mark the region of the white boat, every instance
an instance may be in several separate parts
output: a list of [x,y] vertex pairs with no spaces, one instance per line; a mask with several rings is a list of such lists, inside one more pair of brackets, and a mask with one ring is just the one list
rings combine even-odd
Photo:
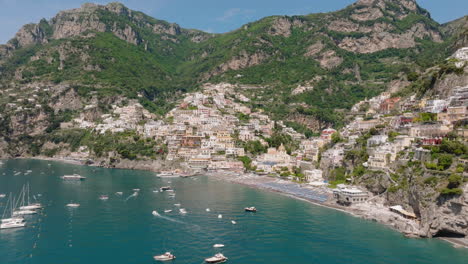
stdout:
[[80,204],[76,203],[70,203],[66,205],[67,207],[76,208],[80,206]]
[[163,211],[166,213],[169,213],[173,211],[170,209],[168,209]]
[[[23,202],[22,206],[19,207],[20,210],[36,210],[41,209],[43,208],[41,203],[31,203],[30,198],[30,186],[28,182],[24,188],[23,186]],[[24,205],[25,202],[26,204],[26,200],[25,195],[27,198],[27,205]],[[34,198],[35,200],[35,197]]]
[[180,211],[179,212],[182,214],[186,214],[187,213],[186,209],[182,208],[178,210]]
[[101,200],[108,200],[109,199],[108,195],[102,195],[98,198]]
[[167,177],[165,178],[170,177],[179,177],[180,175],[180,174],[170,171],[164,171],[160,172],[158,175],[157,173],[157,177],[161,177],[162,178]]
[[0,194],[0,198],[5,198],[6,196],[6,194]]
[[218,218],[221,219],[222,217],[221,213],[220,215],[219,213]]
[[24,222],[7,222],[5,223],[1,223],[0,225],[0,229],[5,229],[16,228],[23,227],[27,224]]
[[182,205],[180,203],[176,203],[176,204],[173,205],[179,207]]
[[154,256],[154,259],[157,261],[165,261],[174,260],[176,257],[172,254],[169,252],[167,252],[161,255]]
[[235,225],[236,223],[237,225],[237,222],[233,220],[230,222]]
[[37,211],[33,210],[18,210],[14,211],[12,215],[15,216],[30,215],[37,214]]
[[119,195],[119,196],[123,195],[123,192],[116,192],[115,195]]
[[11,217],[13,218],[8,218],[2,219],[1,218],[0,223],[17,222],[23,222],[25,221],[23,217]]
[[159,193],[159,190],[153,190],[153,193]]
[[205,259],[205,262],[210,263],[222,263],[228,260],[229,259],[222,254],[220,253],[216,254],[215,256],[208,258]]
[[134,192],[139,192],[141,190],[138,188],[133,189]]
[[2,216],[2,220],[0,222],[0,229],[6,229],[24,227],[26,224],[23,217],[14,217],[13,215],[15,204],[14,198],[11,198],[11,193],[6,203],[4,212]]
[[213,247],[216,248],[220,248],[224,247],[224,244],[214,244]]
[[72,175],[65,175],[60,177],[64,180],[84,180],[87,178],[78,174],[74,174]]
[[206,212],[210,212],[210,208],[208,208],[207,207]]
[[247,207],[243,209],[246,211],[249,212],[257,212],[257,209],[254,207]]
[[155,209],[153,212],[152,210],[152,215],[156,216],[160,216],[160,215]]

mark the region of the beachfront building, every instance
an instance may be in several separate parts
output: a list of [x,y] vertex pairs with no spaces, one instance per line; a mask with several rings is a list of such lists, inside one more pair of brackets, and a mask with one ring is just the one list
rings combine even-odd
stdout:
[[323,176],[323,171],[318,169],[313,169],[315,170],[308,170],[304,171],[304,174],[306,178],[309,183],[314,182],[323,182],[324,178],[323,180],[322,174]]
[[354,203],[362,203],[367,201],[369,197],[368,193],[359,189],[355,188],[349,188],[345,187],[345,188],[334,189],[333,192],[333,196],[337,201],[340,204],[346,205],[350,205]]

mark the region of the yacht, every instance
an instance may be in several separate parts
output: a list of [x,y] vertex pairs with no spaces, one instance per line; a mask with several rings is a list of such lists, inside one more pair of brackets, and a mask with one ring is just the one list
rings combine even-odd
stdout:
[[179,177],[180,175],[180,174],[170,171],[161,171],[158,175],[157,173],[157,177],[162,177],[160,178],[167,177]]
[[37,214],[37,211],[33,210],[15,210],[12,215],[15,216],[30,215]]
[[6,229],[24,227],[26,224],[23,217],[15,217],[13,216],[14,206],[14,198],[12,201],[11,197],[13,197],[10,195],[5,206],[5,209],[0,222],[0,229]]
[[23,227],[27,224],[23,221],[8,221],[10,222],[5,222],[0,224],[0,229],[5,229],[16,228]]
[[102,195],[98,198],[101,200],[108,200],[109,199],[108,195]]
[[219,253],[214,256],[209,258],[206,258],[205,261],[207,263],[222,263],[227,261],[229,259],[223,255],[224,254]]
[[80,204],[76,203],[70,203],[66,205],[67,207],[76,208],[80,206]]
[[254,207],[247,207],[243,209],[246,211],[249,212],[257,212],[257,209]]
[[213,247],[216,248],[220,248],[224,247],[224,244],[214,244]]
[[165,261],[174,260],[176,257],[172,254],[169,252],[167,252],[161,255],[154,256],[154,259],[157,261]]
[[160,187],[160,192],[172,190],[173,189],[169,186],[162,186],[164,187]]
[[[36,210],[41,209],[43,208],[41,203],[31,203],[30,198],[30,186],[28,182],[26,185],[26,187],[23,187],[23,201],[23,205],[18,208],[21,210]],[[24,205],[25,202],[26,204],[26,199],[24,196],[27,196],[27,205]],[[36,198],[34,197],[33,197],[34,199]]]
[[78,174],[74,174],[72,175],[65,175],[60,177],[64,180],[84,180],[87,178]]

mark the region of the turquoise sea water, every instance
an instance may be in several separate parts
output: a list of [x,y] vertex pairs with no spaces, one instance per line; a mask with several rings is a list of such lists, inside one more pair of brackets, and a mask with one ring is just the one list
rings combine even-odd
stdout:
[[[0,230],[0,263],[38,263],[42,264],[65,263],[115,263],[156,263],[151,257],[169,250],[178,257],[173,263],[203,263],[203,259],[222,251],[229,259],[229,263],[386,263],[468,263],[468,249],[454,249],[449,243],[434,239],[408,239],[396,232],[376,223],[352,217],[344,213],[316,206],[275,193],[258,190],[205,177],[194,179],[159,179],[150,172],[98,168],[35,160],[8,160],[0,168],[0,193],[18,193],[22,185],[29,181],[32,194],[41,194],[40,200],[46,206],[40,215],[28,217],[26,228],[11,230]],[[72,173],[78,173],[89,178],[80,183],[64,182],[58,177]],[[154,193],[153,189],[170,184],[175,189],[176,195],[173,199],[166,193]],[[260,210],[255,214],[243,212],[243,207],[253,205]],[[81,207],[72,210],[64,206],[71,202],[81,203]],[[179,214],[176,202],[189,212],[185,215]],[[227,246],[222,249],[213,249],[212,244],[221,243]],[[141,189],[138,196],[128,198],[135,188]],[[101,194],[109,194],[109,200],[103,201],[98,199]],[[15,171],[23,172],[33,170],[29,175],[19,174],[14,177]],[[150,213],[155,209],[163,216],[157,217]],[[174,209],[171,213],[165,214],[163,209]],[[0,202],[3,207],[6,201],[4,197]],[[120,191],[124,192],[122,196],[114,195]],[[230,220],[234,220],[238,223],[234,226]],[[218,219],[218,214],[222,214],[224,218]]]

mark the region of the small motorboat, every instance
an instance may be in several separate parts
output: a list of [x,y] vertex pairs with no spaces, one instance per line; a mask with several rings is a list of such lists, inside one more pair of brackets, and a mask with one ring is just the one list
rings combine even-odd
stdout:
[[138,188],[134,188],[136,189],[131,189],[135,192],[137,192],[141,190]]
[[159,191],[160,189],[160,192],[172,190],[173,189],[169,186],[162,186],[164,187],[160,187]]
[[155,209],[153,212],[152,210],[152,215],[156,216],[160,216],[160,215]]
[[79,181],[84,180],[87,178],[78,174],[74,174],[72,175],[65,175],[60,177],[64,180],[77,180]]
[[216,248],[221,248],[225,246],[224,244],[214,244],[213,247]]
[[154,259],[157,261],[165,261],[174,260],[176,257],[172,254],[169,252],[167,252],[161,255],[155,256],[154,255]]
[[208,258],[205,259],[205,262],[210,263],[222,263],[228,260],[229,259],[222,254],[220,253],[216,254],[215,256]]
[[182,205],[179,203],[175,204],[173,205],[179,207]]
[[166,213],[169,213],[173,211],[170,209],[168,209],[163,211]]
[[5,198],[6,196],[6,194],[0,194],[0,198]]
[[182,214],[186,214],[187,213],[186,209],[182,208],[178,210],[180,211],[179,212]]
[[218,217],[220,219],[223,217],[222,214],[219,214]]
[[116,192],[115,195],[119,195],[119,196],[123,195],[123,192]]
[[210,208],[208,208],[207,207],[206,212],[210,212]]
[[153,190],[153,193],[159,193],[159,190]]
[[67,207],[76,208],[80,206],[80,204],[76,203],[70,203],[66,205]]
[[236,223],[237,225],[237,222],[233,220],[230,222],[235,225]]
[[245,210],[247,212],[257,212],[257,209],[254,207],[246,207]]
[[108,195],[102,195],[98,198],[101,200],[108,200],[109,199]]

